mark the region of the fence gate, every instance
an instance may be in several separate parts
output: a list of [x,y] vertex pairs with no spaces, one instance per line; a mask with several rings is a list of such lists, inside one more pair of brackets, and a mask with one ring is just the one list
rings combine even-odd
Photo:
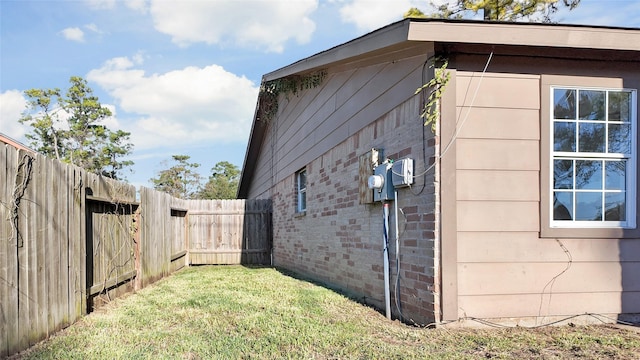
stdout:
[[135,260],[136,262],[135,220],[137,205],[132,203],[127,204],[113,203],[87,195],[86,237],[87,305],[87,313],[116,297],[133,290],[136,273]]
[[236,264],[269,265],[271,261],[272,232],[271,219],[271,200],[210,200],[208,201],[191,201],[187,212],[188,234],[188,250],[189,264]]

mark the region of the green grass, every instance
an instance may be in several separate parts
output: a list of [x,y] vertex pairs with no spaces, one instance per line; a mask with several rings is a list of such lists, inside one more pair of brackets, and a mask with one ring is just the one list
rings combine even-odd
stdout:
[[379,313],[326,288],[288,276],[274,269],[233,266],[188,268],[132,295],[113,301],[70,327],[16,357],[27,359],[362,359],[418,359],[531,358],[545,359],[562,358],[612,358],[627,359],[640,358],[640,335],[636,332],[621,329],[610,325],[549,327],[534,330],[521,328],[479,330],[475,329],[428,329],[412,327],[389,321]]

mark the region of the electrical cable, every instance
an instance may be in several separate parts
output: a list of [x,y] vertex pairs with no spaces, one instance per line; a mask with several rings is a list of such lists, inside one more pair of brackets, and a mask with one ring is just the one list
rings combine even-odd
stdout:
[[[397,311],[401,320],[405,319],[409,321],[414,325],[419,325],[412,319],[406,317],[403,313],[401,308],[400,295],[401,272],[400,270],[401,266],[400,261],[400,251],[399,240],[402,236],[406,230],[407,222],[406,215],[402,209],[397,207],[398,201],[398,192],[395,188],[395,217],[396,245],[395,253],[396,263],[396,278],[394,284],[394,300]],[[402,232],[399,231],[398,220],[398,212],[402,213],[404,220],[404,226]]]
[[[486,319],[469,316],[462,317],[456,320],[436,322],[420,325],[422,327],[432,327],[443,326],[455,323],[459,323],[465,321],[472,321],[490,327],[504,329],[513,328],[536,329],[553,326],[575,319],[582,317],[591,317],[604,324],[608,324],[610,323],[631,326],[638,326],[639,324],[612,318],[603,314],[591,313],[583,313],[569,316],[543,324],[531,326],[521,325],[510,325],[500,324]],[[602,318],[603,318],[609,321],[602,320]]]
[[[425,135],[426,127],[421,123],[422,146],[422,150],[423,164],[424,168],[428,168],[427,158],[427,154],[426,139]],[[435,58],[436,54],[434,54],[428,57],[423,64],[421,74],[421,83],[426,85],[427,71],[429,62]],[[413,178],[416,179],[421,176],[424,176],[422,186],[419,191],[415,192],[414,193],[413,188],[410,184],[409,188],[411,193],[415,196],[419,196],[423,192],[426,187],[426,176],[427,172],[425,171],[422,175],[418,176],[414,175]],[[423,91],[421,94],[421,100],[420,107],[422,108],[427,101],[428,97],[427,93]]]
[[[484,76],[493,57],[494,53],[493,50],[489,55],[489,56],[481,74],[478,84],[476,88],[465,116],[460,122],[456,121],[457,126],[456,124],[456,130],[454,134],[449,142],[437,157],[438,161],[446,154],[453,144],[457,138],[463,126],[467,121],[476,98]],[[435,162],[421,173],[413,176],[417,177],[422,176],[436,166],[437,162]],[[472,85],[470,81],[469,86]]]
[[573,262],[572,255],[566,247],[560,240],[556,238],[556,241],[567,256],[568,260],[566,267],[559,273],[547,282],[543,288],[541,293],[539,309],[538,316],[539,318],[541,315],[545,291],[549,286],[549,296],[548,307],[550,307],[552,294],[553,285],[558,278],[565,273],[571,268]]

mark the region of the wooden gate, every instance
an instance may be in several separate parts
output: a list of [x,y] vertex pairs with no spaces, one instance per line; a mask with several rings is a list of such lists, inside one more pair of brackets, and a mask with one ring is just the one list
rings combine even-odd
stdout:
[[188,203],[189,210],[187,214],[188,220],[188,250],[189,264],[242,264],[269,265],[271,261],[272,232],[271,225],[271,200],[193,200]]
[[136,214],[137,204],[131,203],[127,204],[113,203],[87,196],[86,236],[87,302],[87,311],[89,312],[116,297],[133,290],[134,285],[132,280],[136,277],[136,251],[135,232],[134,223]]

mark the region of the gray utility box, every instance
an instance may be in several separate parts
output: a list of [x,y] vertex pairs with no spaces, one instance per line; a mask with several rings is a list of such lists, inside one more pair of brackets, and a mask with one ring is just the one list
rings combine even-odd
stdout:
[[393,182],[393,186],[396,188],[411,186],[413,183],[413,159],[409,158],[405,158],[393,162],[392,166]]
[[381,187],[377,188],[373,188],[374,194],[374,201],[381,201],[394,200],[394,190],[391,167],[392,169],[392,163],[385,162],[381,164],[374,168],[374,177],[377,177],[382,180]]

